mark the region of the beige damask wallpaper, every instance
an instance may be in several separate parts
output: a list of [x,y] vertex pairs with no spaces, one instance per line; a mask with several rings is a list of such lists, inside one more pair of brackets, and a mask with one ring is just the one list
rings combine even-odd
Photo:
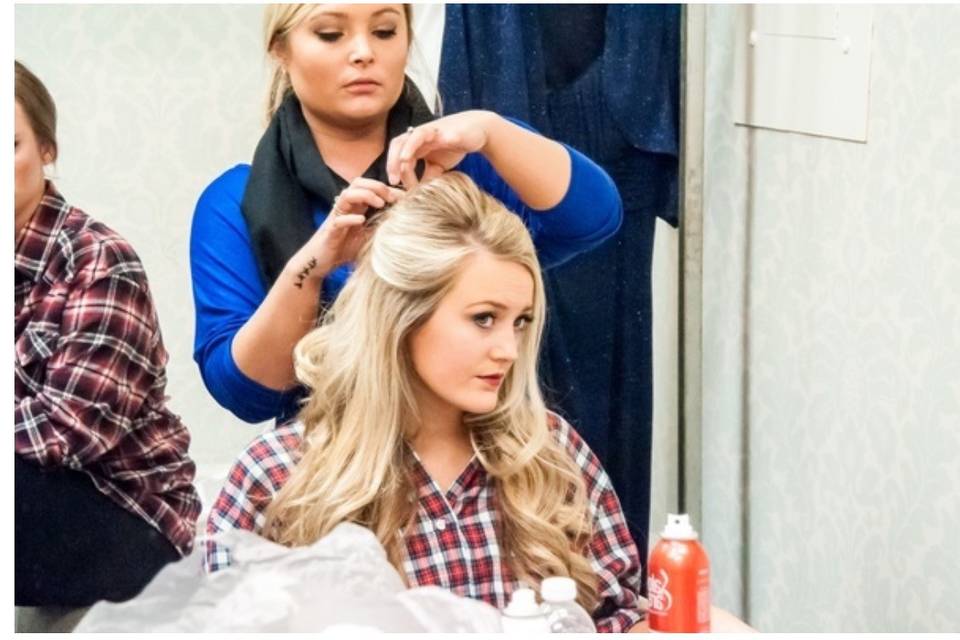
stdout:
[[868,136],[866,144],[734,126],[731,101],[736,6],[710,6],[707,15],[703,342],[703,533],[713,564],[715,602],[747,615],[752,624],[764,631],[960,631],[960,367],[960,72],[960,6],[882,6],[874,7]]

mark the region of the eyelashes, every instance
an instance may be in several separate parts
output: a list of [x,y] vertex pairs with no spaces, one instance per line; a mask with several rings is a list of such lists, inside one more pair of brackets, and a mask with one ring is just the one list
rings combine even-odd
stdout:
[[492,313],[480,313],[474,315],[473,318],[474,323],[478,326],[482,328],[488,328],[492,327],[494,316]]
[[532,317],[528,315],[524,315],[519,317],[515,322],[515,327],[521,331],[526,330],[529,325],[532,321]]
[[[316,34],[319,39],[330,44],[336,42],[342,38],[344,34],[340,31],[317,31]],[[388,40],[396,36],[397,32],[396,28],[391,29],[379,29],[372,32],[375,37],[381,40]]]
[[[496,314],[489,312],[474,314],[472,318],[475,324],[481,328],[486,329],[491,328],[496,320]],[[526,329],[529,324],[533,321],[533,316],[526,314],[518,317],[514,323],[515,328],[522,331]]]

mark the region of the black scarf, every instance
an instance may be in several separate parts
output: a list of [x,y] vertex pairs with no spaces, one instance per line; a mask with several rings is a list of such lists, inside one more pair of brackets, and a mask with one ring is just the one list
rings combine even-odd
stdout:
[[[302,112],[299,100],[291,91],[276,112],[257,146],[241,206],[251,239],[255,256],[265,288],[269,290],[289,260],[315,232],[313,221],[312,205],[317,199],[330,208],[336,196],[349,185],[344,179],[328,168],[318,150]],[[404,88],[399,99],[388,114],[387,135],[383,152],[362,175],[387,184],[386,162],[388,142],[411,126],[417,126],[434,118],[420,92],[409,78],[405,78]]]

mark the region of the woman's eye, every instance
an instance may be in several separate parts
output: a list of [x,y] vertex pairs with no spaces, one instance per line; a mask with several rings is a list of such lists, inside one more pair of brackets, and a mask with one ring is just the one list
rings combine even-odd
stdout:
[[484,328],[491,328],[494,320],[494,315],[491,313],[481,313],[473,316],[473,320],[479,327]]
[[520,316],[515,322],[515,327],[519,330],[525,330],[532,321],[532,317],[528,316]]
[[342,36],[342,32],[317,32],[317,36],[323,41],[328,42],[335,42]]
[[373,33],[377,38],[385,40],[389,39],[395,36],[397,32],[395,27],[392,29],[382,29],[374,30]]

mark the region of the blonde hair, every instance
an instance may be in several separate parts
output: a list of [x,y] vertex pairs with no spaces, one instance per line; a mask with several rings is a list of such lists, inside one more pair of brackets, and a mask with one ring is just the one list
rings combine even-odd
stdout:
[[318,326],[295,347],[296,376],[311,392],[299,416],[304,424],[303,455],[284,487],[267,508],[266,537],[289,546],[309,545],[346,520],[371,528],[386,549],[389,560],[403,575],[404,533],[412,524],[418,507],[411,477],[412,455],[406,441],[418,428],[417,410],[412,385],[416,377],[407,343],[412,332],[427,321],[457,279],[464,261],[480,251],[525,266],[534,280],[533,321],[518,346],[518,357],[504,380],[496,408],[488,414],[468,414],[465,419],[475,454],[494,482],[500,512],[498,538],[517,580],[533,581],[554,575],[571,576],[578,584],[579,601],[590,611],[596,604],[597,578],[585,554],[593,530],[582,471],[549,431],[547,414],[538,383],[536,365],[545,316],[544,287],[533,243],[522,221],[463,174],[453,171],[415,189],[386,212],[358,260],[356,270]]
[[[270,77],[265,110],[265,123],[269,122],[286,97],[292,90],[289,76],[273,55],[275,48],[285,46],[287,35],[316,9],[318,5],[312,2],[311,4],[268,4],[264,12],[263,33],[265,48],[270,69]],[[403,6],[408,36],[408,45],[413,42],[412,15],[411,5],[406,2]]]

